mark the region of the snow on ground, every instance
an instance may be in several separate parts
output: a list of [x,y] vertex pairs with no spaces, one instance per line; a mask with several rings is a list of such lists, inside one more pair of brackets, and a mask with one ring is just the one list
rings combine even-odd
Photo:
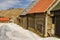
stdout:
[[36,34],[25,29],[24,29],[18,25],[13,23],[0,23],[0,40],[60,40],[60,39],[53,37],[43,38],[37,35]]

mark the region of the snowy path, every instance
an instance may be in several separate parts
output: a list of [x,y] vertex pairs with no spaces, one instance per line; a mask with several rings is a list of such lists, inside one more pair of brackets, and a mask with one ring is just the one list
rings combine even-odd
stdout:
[[60,40],[60,39],[53,37],[44,38],[40,37],[34,33],[24,29],[18,25],[13,23],[0,23],[0,40]]

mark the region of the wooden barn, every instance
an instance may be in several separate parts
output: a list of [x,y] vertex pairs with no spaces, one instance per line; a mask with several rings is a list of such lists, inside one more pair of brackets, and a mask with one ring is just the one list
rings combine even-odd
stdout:
[[[30,9],[25,15],[20,15],[20,16],[19,20],[23,20],[19,23],[23,26],[21,27],[23,27],[30,30],[35,32],[41,36],[45,37],[54,35],[55,34],[51,32],[54,27],[52,27],[52,14],[51,16],[50,12],[47,11],[51,8],[49,7],[53,7],[51,6],[57,1],[55,0],[40,0],[31,8]],[[23,22],[22,23],[22,21],[23,21]],[[53,30],[53,32],[54,32],[54,31]]]

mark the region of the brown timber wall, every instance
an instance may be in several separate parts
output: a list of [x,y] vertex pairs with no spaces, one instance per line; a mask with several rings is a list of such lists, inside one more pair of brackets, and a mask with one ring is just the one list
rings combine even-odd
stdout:
[[27,27],[27,16],[25,15],[24,17],[23,15],[19,17],[18,18],[19,22],[18,20],[19,23],[18,24],[24,28],[26,29]]
[[[48,14],[44,13],[36,13],[32,14],[28,14],[23,17],[21,17],[20,22],[20,26],[21,24],[23,28],[30,30],[36,33],[41,36],[48,36],[49,30],[51,33],[52,23],[52,19]],[[50,34],[49,33],[49,35],[50,35]]]
[[31,14],[27,15],[28,17],[28,23],[27,21],[28,25],[28,29],[37,33],[42,36],[45,34],[45,14],[43,13],[34,13],[36,14]]
[[44,36],[45,32],[45,14],[43,13],[38,13],[40,14],[35,14],[35,29],[36,29],[38,34],[42,36]]

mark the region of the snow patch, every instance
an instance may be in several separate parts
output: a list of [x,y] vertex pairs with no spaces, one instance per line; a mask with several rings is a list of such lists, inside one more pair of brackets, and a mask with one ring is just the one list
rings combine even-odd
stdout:
[[0,23],[0,40],[60,40],[60,39],[53,37],[43,38],[39,36],[32,32],[22,28],[22,27],[16,24],[12,23]]

